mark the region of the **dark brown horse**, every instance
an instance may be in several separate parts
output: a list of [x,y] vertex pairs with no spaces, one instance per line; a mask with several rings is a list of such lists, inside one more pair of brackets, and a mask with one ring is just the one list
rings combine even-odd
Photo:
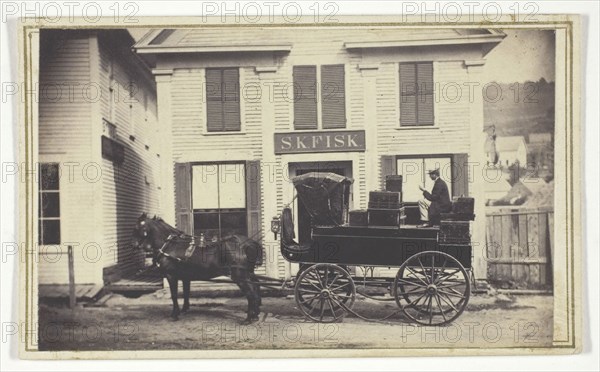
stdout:
[[[152,252],[154,261],[162,270],[169,284],[173,305],[171,316],[176,321],[181,312],[186,312],[189,308],[190,282],[194,280],[202,280],[206,281],[222,275],[229,276],[237,284],[248,301],[246,324],[258,320],[261,302],[260,287],[257,283],[254,273],[254,268],[262,263],[262,248],[259,243],[247,237],[236,235],[230,235],[217,242],[204,242],[204,238],[187,235],[156,217],[150,218],[144,213],[138,219],[133,232],[133,246],[137,249],[141,248],[148,252]],[[177,295],[179,279],[183,284],[184,305],[180,311]]]

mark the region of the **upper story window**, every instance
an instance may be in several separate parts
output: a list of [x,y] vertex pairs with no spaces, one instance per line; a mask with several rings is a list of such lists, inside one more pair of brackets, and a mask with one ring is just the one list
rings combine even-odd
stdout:
[[400,95],[400,126],[429,126],[434,125],[434,95],[433,66],[433,62],[421,62],[417,63],[401,63],[399,67]]
[[317,66],[294,66],[293,70],[294,90],[294,128],[298,130],[319,129],[319,113],[321,118],[321,125],[322,129],[346,128],[345,87],[345,74],[344,65],[321,65],[319,75]]
[[207,108],[207,132],[220,132],[241,131],[240,106],[240,95],[239,72],[239,68],[211,68],[206,70],[206,86]]

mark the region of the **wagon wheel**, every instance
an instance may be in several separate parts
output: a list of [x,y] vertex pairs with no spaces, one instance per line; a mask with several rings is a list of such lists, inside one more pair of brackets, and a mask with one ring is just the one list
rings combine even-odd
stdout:
[[338,321],[343,318],[346,312],[345,308],[352,308],[356,294],[354,282],[349,273],[338,265],[330,264],[315,264],[302,272],[297,279],[295,289],[295,297],[297,305],[306,317],[316,322],[329,323]]
[[418,323],[426,325],[443,325],[452,322],[463,312],[467,305],[470,295],[470,284],[469,277],[464,268],[455,258],[445,253],[432,251],[426,251],[412,256],[401,265],[394,282],[393,293],[397,303],[408,317]]

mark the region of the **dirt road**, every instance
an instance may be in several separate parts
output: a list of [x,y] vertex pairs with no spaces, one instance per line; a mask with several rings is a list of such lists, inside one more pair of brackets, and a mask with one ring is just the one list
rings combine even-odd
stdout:
[[[39,346],[41,350],[148,350],[187,349],[316,348],[410,348],[466,347],[470,348],[515,346],[534,347],[550,346],[552,336],[552,296],[495,296],[483,295],[473,296],[466,311],[451,325],[443,327],[423,327],[408,323],[402,314],[397,314],[385,323],[371,323],[352,316],[346,317],[342,323],[320,324],[304,321],[292,297],[268,297],[263,299],[261,322],[247,326],[239,325],[245,316],[246,301],[241,298],[192,299],[190,311],[175,322],[168,317],[171,309],[170,299],[160,292],[135,299],[128,299],[119,295],[113,295],[100,307],[78,307],[74,310],[54,305],[40,305]],[[376,302],[362,298],[356,301],[354,308],[359,314],[373,318],[381,318],[398,310],[394,302]]]

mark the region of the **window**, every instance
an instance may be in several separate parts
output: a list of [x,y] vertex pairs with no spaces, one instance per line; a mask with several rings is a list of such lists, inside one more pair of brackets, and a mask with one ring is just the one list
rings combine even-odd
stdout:
[[240,103],[239,70],[236,68],[220,68],[218,69],[206,69],[206,86],[207,108],[207,132],[222,132],[241,131],[240,108]]
[[39,206],[38,210],[39,224],[39,244],[43,245],[60,244],[61,239],[60,228],[60,206],[59,183],[59,163],[44,163],[40,165],[39,182]]
[[419,189],[419,185],[430,191],[433,189],[433,182],[426,171],[436,169],[440,169],[440,177],[447,183],[450,195],[452,195],[452,159],[449,155],[448,157],[416,157],[398,158],[396,168],[398,174],[403,176],[403,200],[407,202],[415,202],[423,198],[422,193]]
[[192,204],[194,219],[194,235],[204,234],[207,239],[219,238],[231,233],[247,235],[246,184],[245,165],[240,163],[233,164],[216,164],[196,165],[192,166]]
[[420,63],[401,63],[399,67],[400,91],[400,126],[421,126],[434,125],[433,66],[432,62],[424,62]]
[[[345,78],[344,65],[322,65],[320,68],[320,81],[317,72],[317,66],[294,66],[293,70],[294,90],[294,128],[298,130],[303,130],[318,129],[319,125],[319,108],[321,116],[321,125],[323,129],[346,128],[345,87]],[[320,84],[320,93],[316,90]],[[320,95],[320,109],[319,106],[319,93]]]

